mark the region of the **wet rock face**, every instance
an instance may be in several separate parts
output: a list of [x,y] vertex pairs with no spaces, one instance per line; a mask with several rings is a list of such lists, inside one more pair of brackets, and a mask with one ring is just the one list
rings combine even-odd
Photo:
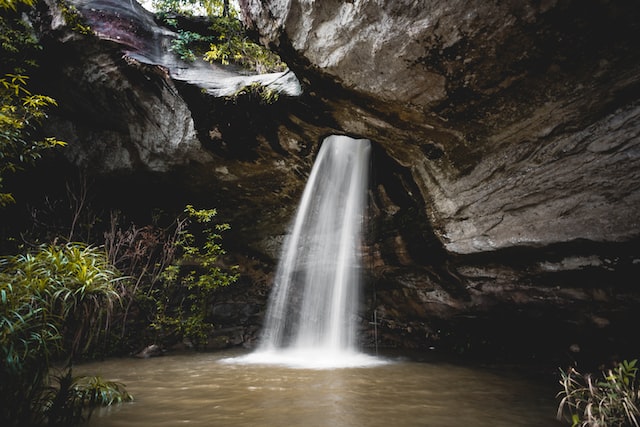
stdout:
[[43,42],[49,54],[42,60],[41,73],[45,90],[60,102],[61,108],[56,113],[52,124],[61,139],[71,142],[64,154],[74,163],[94,171],[105,173],[143,169],[156,172],[165,172],[195,161],[206,161],[209,157],[198,140],[188,106],[176,94],[176,88],[165,68],[149,66],[126,54],[140,50],[153,52],[161,47],[161,30],[155,25],[151,14],[144,13],[142,8],[111,2],[97,1],[90,4],[80,1],[79,5],[96,36],[84,36],[68,28],[56,5],[52,1],[41,23],[51,37],[44,37]]
[[[136,3],[107,0],[79,0],[72,2],[94,34],[82,35],[70,28],[55,2],[51,1],[33,24],[39,29],[46,54],[41,60],[41,75],[34,78],[43,91],[57,100],[60,107],[52,112],[46,131],[69,143],[62,153],[68,162],[98,180],[101,197],[115,200],[119,208],[149,210],[148,204],[171,209],[189,202],[218,207],[224,221],[231,222],[243,245],[249,245],[270,258],[277,256],[277,247],[270,243],[279,239],[295,206],[294,200],[304,185],[304,176],[311,163],[319,131],[311,138],[299,129],[286,129],[288,119],[283,111],[291,108],[308,115],[308,108],[290,107],[290,97],[297,94],[301,88],[292,73],[253,75],[228,67],[221,67],[201,61],[185,62],[168,49],[176,34],[155,22],[153,15]],[[254,82],[271,85],[282,93],[283,102],[273,107],[250,95],[231,97],[238,89]]]
[[[285,81],[293,76],[244,76],[206,64],[183,64],[166,50],[171,35],[134,3],[105,0],[75,1],[98,37],[84,38],[65,29],[54,12],[44,39],[50,53],[45,80],[62,108],[52,116],[52,131],[72,144],[66,154],[70,161],[109,179],[153,174],[149,190],[162,198],[187,198],[210,202],[233,227],[227,248],[260,266],[246,270],[244,290],[223,296],[211,313],[225,331],[223,342],[253,341],[281,242],[322,138],[333,133],[371,139],[374,146],[365,262],[368,278],[362,317],[364,342],[373,345],[372,321],[374,310],[379,326],[377,338],[382,345],[468,347],[491,339],[510,342],[509,325],[523,330],[522,349],[536,349],[551,339],[553,348],[566,348],[590,337],[624,338],[627,326],[637,322],[639,300],[634,279],[640,272],[640,227],[636,216],[640,209],[640,54],[636,40],[640,24],[640,3],[634,0],[578,0],[494,2],[464,0],[419,2],[406,0],[382,1],[240,0],[245,21],[287,61],[302,87],[293,78],[276,104],[266,104],[253,96],[227,97],[252,78]],[[119,194],[130,191],[128,184],[116,187]]]
[[[263,40],[281,48],[294,64],[300,64],[301,74],[311,70],[366,98],[358,108],[337,108],[336,117],[348,132],[364,135],[383,145],[401,163],[412,170],[440,238],[451,253],[471,253],[523,245],[540,245],[580,238],[615,241],[638,237],[639,230],[633,214],[640,202],[634,172],[638,167],[638,58],[633,37],[640,8],[633,2],[588,1],[510,2],[498,5],[480,1],[427,2],[399,1],[386,2],[366,1],[343,2],[283,1],[262,2],[248,0],[241,2],[249,23],[259,31]],[[610,211],[614,199],[617,207]]]
[[[512,318],[517,307],[529,307],[521,325],[540,317],[562,319],[606,335],[611,325],[589,319],[598,311],[624,329],[629,320],[618,314],[638,303],[631,277],[638,275],[640,225],[636,217],[640,204],[640,103],[640,55],[633,35],[638,29],[640,5],[631,1],[535,1],[493,3],[481,1],[279,1],[240,0],[247,24],[256,30],[262,40],[279,50],[304,83],[331,107],[333,116],[345,132],[377,142],[401,171],[377,189],[379,236],[372,253],[379,277],[377,293],[381,318],[408,342],[418,330],[416,342],[425,341],[425,327],[411,323],[431,316],[479,323],[486,309]],[[410,193],[410,201],[394,202],[402,199],[398,192]],[[392,225],[394,232],[385,238],[385,224]],[[576,335],[576,328],[566,328],[566,336]]]

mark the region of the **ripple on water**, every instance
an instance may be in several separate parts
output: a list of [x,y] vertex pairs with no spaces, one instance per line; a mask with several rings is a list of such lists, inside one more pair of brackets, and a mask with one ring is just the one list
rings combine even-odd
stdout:
[[298,364],[294,369],[283,363],[268,363],[253,356],[236,352],[174,355],[147,359],[116,359],[78,366],[75,372],[95,374],[124,383],[135,398],[134,402],[96,411],[89,423],[89,427],[174,427],[178,425],[240,427],[298,426],[311,427],[425,427],[541,427],[560,426],[555,420],[555,384],[540,384],[516,375],[445,363],[421,363],[399,359],[365,358],[368,362],[385,362],[372,365],[357,363],[338,369],[303,368]]

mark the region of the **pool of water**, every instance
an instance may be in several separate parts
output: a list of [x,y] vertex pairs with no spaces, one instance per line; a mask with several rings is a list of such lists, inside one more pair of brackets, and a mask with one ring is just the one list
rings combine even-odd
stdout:
[[442,362],[420,362],[402,358],[390,358],[375,366],[334,369],[298,369],[272,365],[229,363],[229,358],[244,356],[235,352],[177,354],[147,359],[115,359],[78,366],[74,372],[100,375],[107,379],[124,383],[135,398],[134,402],[96,410],[88,426],[96,427],[137,426],[226,426],[382,427],[428,426],[433,427],[513,427],[517,426],[540,427],[561,426],[556,420],[555,384],[506,369],[474,367]]

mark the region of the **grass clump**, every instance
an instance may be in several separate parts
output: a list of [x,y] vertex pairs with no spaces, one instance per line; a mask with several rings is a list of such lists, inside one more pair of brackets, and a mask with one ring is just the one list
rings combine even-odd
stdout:
[[572,427],[605,427],[609,426],[628,427],[640,427],[640,389],[636,376],[638,371],[637,359],[629,361],[625,360],[613,368],[605,371],[598,376],[578,372],[574,367],[565,372],[561,370],[561,378],[560,383],[563,388],[558,394],[560,400],[557,417],[571,422]]

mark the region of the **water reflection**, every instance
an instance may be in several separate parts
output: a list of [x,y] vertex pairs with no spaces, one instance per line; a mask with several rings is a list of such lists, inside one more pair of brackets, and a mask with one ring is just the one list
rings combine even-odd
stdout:
[[230,364],[220,363],[221,359],[238,355],[227,353],[175,355],[143,360],[120,359],[80,366],[77,371],[100,374],[106,378],[123,382],[136,398],[135,402],[95,412],[89,426],[174,426],[186,424],[193,426],[281,426],[356,427],[367,426],[492,427],[509,426],[546,427],[560,425],[555,420],[554,384],[544,386],[513,376],[443,363],[423,363],[399,361],[374,367],[325,370],[294,369],[272,366]]

